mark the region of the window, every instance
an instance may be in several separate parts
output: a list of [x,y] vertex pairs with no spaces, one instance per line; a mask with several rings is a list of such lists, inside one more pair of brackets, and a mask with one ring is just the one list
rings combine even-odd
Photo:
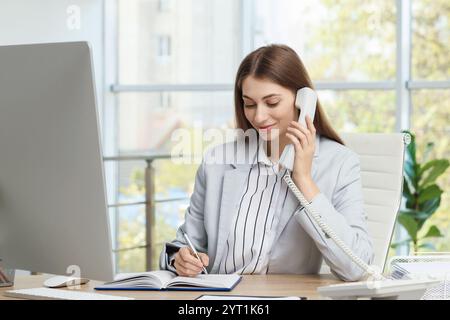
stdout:
[[[440,159],[450,159],[450,111],[448,106],[450,106],[450,90],[438,90],[422,89],[413,91],[412,95],[413,113],[411,126],[416,135],[416,139],[421,142],[420,148],[417,150],[418,154],[418,161],[423,162],[425,159],[425,146],[427,142],[432,142],[435,144],[433,149],[427,157],[428,160],[439,158]],[[450,189],[450,174],[448,171],[437,180],[438,185],[445,191],[442,195],[440,207],[427,223],[431,225],[436,224],[445,236],[442,238],[435,238],[430,241],[438,251],[449,251],[450,237],[450,199],[448,190]]]
[[[124,84],[147,84],[214,83],[233,83],[236,68],[241,58],[240,35],[240,1],[236,0],[225,1],[221,0],[173,0],[172,11],[161,13],[157,10],[157,0],[137,0],[133,1],[119,0],[118,5],[118,17],[119,83]],[[159,56],[171,56],[170,63],[161,65],[158,60]],[[157,41],[154,45],[151,40],[157,37]]]
[[323,107],[330,121],[337,130],[344,132],[395,132],[395,92],[391,90],[382,91],[380,90],[348,90],[339,92],[328,90],[321,90],[319,93]]
[[416,80],[450,80],[450,61],[449,52],[450,46],[449,42],[450,36],[450,6],[448,1],[442,0],[433,1],[429,0],[414,0],[412,4],[412,77]]
[[161,92],[160,95],[160,106],[163,110],[164,109],[170,108],[171,104],[171,94],[167,92]]
[[171,0],[158,0],[158,11],[161,12],[167,12],[171,10],[172,2]]
[[[434,150],[429,155],[430,159],[450,159],[450,54],[450,41],[450,6],[448,1],[442,0],[433,1],[427,0],[413,0],[412,5],[412,61],[411,70],[412,74],[411,109],[411,130],[416,133],[416,139],[422,143],[417,155],[422,162],[425,156],[424,151],[427,142],[435,142]],[[445,191],[442,195],[439,209],[427,223],[437,225],[445,236],[441,238],[436,238],[431,241],[434,245],[437,251],[450,251],[450,199],[449,195],[450,185],[450,173],[448,169],[445,174],[441,176],[437,182],[441,188]]]
[[284,43],[296,50],[309,70],[311,77],[316,81],[348,81],[391,80],[395,78],[395,60],[396,54],[395,33],[396,29],[395,20],[396,9],[394,0],[373,0],[361,2],[355,1],[332,1],[260,0],[255,3],[255,47],[270,43]]
[[[420,146],[431,140],[437,143],[432,157],[449,158],[450,89],[450,26],[450,7],[447,0],[417,0],[399,1],[387,0],[349,1],[243,0],[117,0],[117,32],[118,40],[117,83],[112,83],[117,105],[107,107],[107,112],[114,112],[117,153],[122,155],[143,154],[152,151],[169,152],[176,141],[170,138],[176,129],[188,129],[195,141],[204,142],[196,134],[197,127],[227,128],[233,126],[233,84],[237,68],[244,55],[256,48],[267,43],[283,43],[292,47],[298,52],[316,85],[324,109],[338,131],[355,132],[393,132],[408,128],[415,132]],[[162,243],[173,238],[177,226],[182,222],[198,164],[183,165],[161,160],[154,163],[156,174],[156,198],[163,201],[156,204],[156,227],[154,257],[157,262]],[[145,266],[144,230],[145,214],[141,204],[115,210],[116,224],[116,247],[126,249],[118,252],[116,261],[120,271],[142,271]],[[116,189],[120,201],[127,203],[143,202],[143,181],[145,162],[123,162],[118,165]],[[447,237],[435,240],[436,249],[450,252],[450,201],[447,193],[443,195],[440,209],[431,222],[438,224]],[[411,44],[405,47],[400,45],[399,28],[405,21],[411,25]],[[439,181],[446,191],[450,189],[450,171]],[[396,60],[399,49],[405,59]],[[411,74],[403,75],[400,70],[411,70]],[[184,197],[185,200],[164,201]],[[398,80],[406,82],[397,85]]]
[[157,57],[160,58],[167,58],[171,56],[171,40],[170,36],[162,35],[161,36],[157,36],[158,43],[157,50]]

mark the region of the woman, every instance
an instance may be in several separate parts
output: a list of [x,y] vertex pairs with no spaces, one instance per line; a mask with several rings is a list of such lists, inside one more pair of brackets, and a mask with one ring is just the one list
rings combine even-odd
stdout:
[[[238,128],[245,130],[255,130],[266,143],[258,144],[252,161],[248,163],[228,162],[213,164],[203,161],[197,172],[194,191],[185,218],[185,223],[179,228],[175,241],[167,243],[161,255],[160,266],[186,276],[198,275],[204,266],[212,273],[230,273],[251,274],[278,273],[309,274],[318,272],[324,258],[332,272],[343,280],[352,281],[360,279],[364,274],[311,219],[282,179],[286,172],[277,162],[285,146],[291,142],[296,150],[292,177],[293,181],[313,207],[341,238],[361,259],[370,264],[373,258],[372,244],[367,231],[363,205],[359,160],[357,155],[347,148],[327,120],[321,106],[318,101],[314,119],[306,118],[307,128],[297,123],[299,112],[294,103],[297,90],[304,87],[314,88],[307,72],[296,52],[284,45],[272,45],[262,47],[251,53],[243,60],[238,70],[235,85],[235,114]],[[210,154],[218,151],[239,152],[239,146],[234,142],[217,146]],[[193,244],[199,252],[201,263],[187,246],[183,231],[189,236]],[[277,142],[278,150],[272,147]]]

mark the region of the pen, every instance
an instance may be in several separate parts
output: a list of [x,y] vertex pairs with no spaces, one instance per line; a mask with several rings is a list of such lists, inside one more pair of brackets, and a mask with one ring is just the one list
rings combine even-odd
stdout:
[[[188,236],[185,232],[182,232],[189,246],[194,253],[197,259],[203,264],[199,256],[197,251],[190,240]],[[202,267],[203,271],[205,274],[209,274],[208,273],[205,267],[203,266]]]

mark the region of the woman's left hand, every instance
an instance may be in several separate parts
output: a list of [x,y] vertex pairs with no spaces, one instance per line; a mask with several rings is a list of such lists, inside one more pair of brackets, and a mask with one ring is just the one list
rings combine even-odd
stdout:
[[316,130],[310,117],[307,114],[306,119],[307,128],[306,128],[297,122],[293,121],[291,123],[287,130],[286,136],[289,138],[294,146],[295,152],[295,156],[292,177],[293,181],[304,195],[307,200],[311,201],[314,196],[320,192],[318,188],[313,181],[311,173],[312,163],[315,150]]

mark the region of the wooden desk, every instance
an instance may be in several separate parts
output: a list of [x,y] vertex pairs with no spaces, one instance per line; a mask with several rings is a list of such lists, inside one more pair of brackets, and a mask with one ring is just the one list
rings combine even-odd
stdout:
[[[330,284],[341,282],[331,275],[245,275],[239,284],[230,292],[183,291],[97,291],[92,288],[102,283],[97,281],[93,281],[81,286],[81,291],[94,292],[113,295],[132,297],[137,299],[150,300],[189,300],[194,299],[203,294],[251,295],[256,296],[302,296],[311,299],[321,299],[315,288]],[[49,276],[38,275],[36,276],[22,276],[16,277],[14,287],[0,288],[0,300],[11,299],[3,294],[7,290],[31,288],[42,287],[42,282]]]

